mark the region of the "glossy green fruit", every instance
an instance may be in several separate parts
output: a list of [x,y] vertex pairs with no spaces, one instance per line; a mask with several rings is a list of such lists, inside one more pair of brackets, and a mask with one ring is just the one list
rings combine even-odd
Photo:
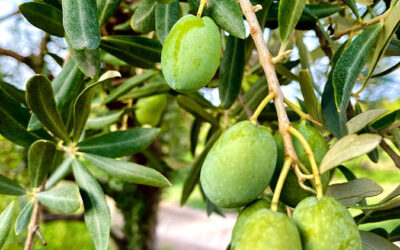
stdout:
[[[311,126],[300,124],[293,124],[294,129],[295,128],[305,137],[314,153],[315,159],[318,165],[319,165],[327,151],[327,145],[323,136],[319,132],[318,130]],[[281,193],[280,200],[284,203],[292,207],[294,207],[303,199],[312,195],[312,194],[306,191],[299,186],[297,177],[293,171],[290,171],[286,179]],[[276,169],[273,177],[271,181],[271,187],[274,191],[281,170],[283,165],[284,151],[282,137],[278,131],[274,136],[275,140],[276,140],[278,156]],[[312,170],[307,155],[300,142],[298,139],[292,136],[294,147],[299,159],[312,174]],[[330,175],[328,171],[321,176],[321,181],[323,185],[323,191],[325,192],[328,186],[330,179]],[[307,181],[304,183],[311,188],[311,183]]]
[[223,133],[214,145],[208,154],[203,164],[200,177],[202,187],[209,200],[220,207],[230,208],[242,206],[254,200],[262,193],[269,183],[275,168],[276,160],[276,147],[275,142],[271,134],[265,127],[257,126],[248,121],[243,121],[234,125]]
[[240,232],[235,235],[235,238],[232,237],[231,246],[231,250],[261,250],[265,249],[272,250],[301,250],[301,243],[299,233],[294,223],[288,218],[286,214],[279,212],[275,212],[265,208],[262,208],[251,214],[246,220],[237,230]]
[[178,91],[187,92],[197,90],[208,84],[215,74],[220,63],[221,53],[221,40],[218,28],[212,19],[208,17],[199,18],[192,15],[187,15],[183,17],[173,26],[164,43],[161,57],[162,71],[166,81],[170,87]]
[[142,125],[150,125],[153,127],[157,126],[167,105],[167,96],[164,94],[159,94],[161,95],[156,95],[148,97],[141,98],[137,101],[136,105],[135,114],[137,121]]
[[309,197],[299,203],[294,211],[292,218],[299,230],[303,244],[303,249],[308,250],[318,250],[322,249],[327,250],[362,250],[362,245],[360,235],[358,231],[357,226],[347,209],[338,201],[331,197],[326,196],[319,200],[314,197]]

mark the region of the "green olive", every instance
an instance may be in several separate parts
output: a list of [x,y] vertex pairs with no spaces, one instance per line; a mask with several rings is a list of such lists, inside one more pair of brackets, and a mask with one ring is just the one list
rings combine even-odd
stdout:
[[[306,191],[299,186],[297,177],[292,170],[288,174],[281,192],[280,200],[284,203],[294,208],[301,200],[313,194]],[[323,136],[319,132],[318,130],[311,126],[300,124],[293,124],[293,127],[297,129],[305,138],[308,142],[314,154],[317,164],[319,164],[322,160],[327,151],[327,145]],[[283,165],[284,151],[282,138],[278,131],[274,136],[277,146],[278,157],[277,160],[277,164],[275,172],[271,182],[271,187],[274,191],[281,170]],[[308,158],[305,151],[300,142],[297,138],[292,137],[295,150],[299,159],[311,174],[312,170]],[[328,186],[330,178],[329,172],[325,172],[321,177],[324,193]],[[306,180],[305,184],[311,187],[310,183]]]
[[248,121],[243,121],[234,125],[223,133],[214,145],[208,154],[203,164],[201,171],[200,179],[203,190],[209,199],[215,204],[220,207],[232,208],[242,206],[256,199],[262,193],[269,183],[275,168],[276,160],[276,147],[274,139],[268,130],[264,127],[255,125]]
[[136,106],[135,115],[138,122],[142,125],[149,125],[153,127],[157,126],[159,123],[163,113],[167,105],[167,96],[164,94],[159,94],[161,95],[156,95],[148,97],[141,98],[137,101]]
[[161,57],[162,71],[166,81],[171,88],[181,92],[188,92],[197,90],[208,84],[215,74],[220,64],[221,52],[221,40],[218,28],[212,19],[208,17],[200,18],[192,15],[187,15],[183,17],[173,26],[164,43]]
[[338,201],[331,197],[326,196],[318,200],[314,197],[309,197],[300,202],[295,209],[293,213],[292,219],[298,227],[303,243],[303,249],[308,250],[362,250],[362,245],[359,232],[355,223],[352,217],[345,207]]

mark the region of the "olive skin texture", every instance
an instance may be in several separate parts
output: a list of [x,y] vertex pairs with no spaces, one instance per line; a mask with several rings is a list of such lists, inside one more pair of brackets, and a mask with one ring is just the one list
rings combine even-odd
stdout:
[[[254,201],[244,207],[240,212],[238,216],[232,232],[232,242],[235,242],[240,234],[241,234],[241,230],[249,217],[254,213],[261,209],[270,209],[271,205],[271,199],[267,198],[262,198]],[[278,211],[281,212],[285,212],[286,210],[285,206],[283,203],[279,203],[278,207]]]
[[157,126],[161,119],[163,113],[167,105],[167,97],[164,93],[160,95],[157,95],[141,98],[137,101],[136,106],[135,112],[136,120],[142,125],[149,125],[153,127]]
[[[327,145],[323,136],[319,132],[318,130],[311,126],[300,124],[293,124],[293,127],[299,131],[305,138],[308,142],[313,152],[317,164],[319,165],[327,151]],[[299,186],[297,177],[292,170],[288,174],[281,192],[280,201],[292,207],[294,207],[303,199],[312,195],[312,194],[306,191]],[[271,187],[274,191],[284,162],[284,149],[281,135],[277,132],[274,136],[276,141],[278,156],[276,169],[273,177],[271,181]],[[293,144],[297,155],[299,159],[308,170],[312,173],[312,169],[305,151],[298,139],[292,136]],[[330,176],[329,171],[321,175],[321,180],[324,192],[326,191],[330,180]],[[308,186],[311,187],[311,183],[308,181],[303,182]]]
[[326,196],[318,200],[314,197],[309,197],[299,203],[293,213],[292,219],[299,229],[303,245],[303,249],[308,250],[318,250],[322,249],[327,250],[362,250],[362,245],[360,235],[358,231],[357,226],[347,209],[338,201],[331,197]]
[[219,67],[221,56],[221,38],[218,28],[212,19],[208,17],[204,17],[200,18],[192,15],[186,15],[179,20],[172,28],[164,43],[161,55],[162,72],[166,81],[171,88],[180,92],[189,92],[197,90],[203,87],[210,82]]
[[205,160],[201,170],[200,179],[202,187],[208,199],[218,206],[225,208],[231,208],[240,207],[256,199],[265,189],[269,183],[275,168],[276,160],[276,147],[274,139],[268,130],[264,127],[255,125],[249,121],[243,121],[234,125],[224,132],[212,147]]
[[250,215],[247,219],[245,223],[243,223],[239,229],[240,231],[234,239],[232,237],[231,246],[231,250],[253,250],[257,249],[280,250],[301,250],[301,242],[298,230],[293,222],[288,218],[286,214],[279,212],[275,212],[265,208],[262,208]]

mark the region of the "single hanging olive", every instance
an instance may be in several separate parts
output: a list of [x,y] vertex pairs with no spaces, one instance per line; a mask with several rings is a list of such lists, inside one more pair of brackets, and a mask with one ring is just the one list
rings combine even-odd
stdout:
[[204,17],[200,18],[192,15],[186,15],[179,20],[172,28],[165,41],[162,51],[161,57],[162,71],[166,81],[171,88],[181,92],[188,92],[197,90],[208,84],[215,74],[220,64],[221,52],[221,38],[218,28],[212,19],[208,17]]
[[161,119],[162,115],[164,111],[167,106],[167,97],[164,93],[159,95],[157,95],[146,97],[141,98],[136,102],[135,116],[138,122],[142,125],[150,125],[154,127],[158,125]]

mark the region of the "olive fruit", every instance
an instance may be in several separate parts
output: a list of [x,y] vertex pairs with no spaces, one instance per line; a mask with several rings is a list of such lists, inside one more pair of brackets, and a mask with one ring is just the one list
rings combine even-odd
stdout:
[[154,127],[159,123],[163,113],[167,105],[167,96],[164,94],[159,94],[161,95],[157,95],[141,98],[139,99],[136,104],[135,115],[138,122],[142,125],[150,125]]
[[161,56],[162,71],[166,81],[171,88],[181,92],[188,92],[197,90],[205,86],[214,76],[220,63],[221,53],[221,38],[218,28],[212,19],[208,17],[204,17],[200,18],[192,15],[187,15],[183,17],[173,26],[164,43]]
[[[300,132],[308,142],[314,154],[315,160],[319,165],[327,151],[327,145],[323,136],[319,132],[318,130],[311,126],[300,124],[293,124],[292,126]],[[281,192],[280,199],[282,202],[294,208],[301,200],[313,194],[306,191],[299,186],[297,177],[292,170],[288,174]],[[277,132],[274,136],[276,141],[278,157],[276,169],[273,177],[271,181],[271,187],[274,191],[281,170],[283,166],[284,158],[284,149],[281,135]],[[298,139],[292,136],[294,148],[299,159],[306,168],[312,173],[312,169],[305,151]],[[328,186],[330,179],[330,175],[328,171],[321,176],[321,180],[323,187],[323,191],[325,192]],[[311,183],[308,181],[304,181],[306,185],[311,187]]]
[[[245,206],[243,210],[241,210],[237,219],[234,227],[232,233],[232,242],[236,242],[237,238],[241,233],[241,229],[242,229],[244,224],[251,215],[261,209],[269,209],[271,206],[271,199],[267,198],[261,198],[263,199],[258,199]],[[283,212],[285,212],[285,207],[283,203],[279,203],[278,207],[278,211]]]
[[274,139],[268,130],[264,127],[255,125],[248,121],[243,121],[234,125],[223,133],[211,149],[204,162],[201,170],[200,179],[202,187],[207,197],[215,204],[220,207],[230,208],[243,206],[257,198],[268,185],[274,171],[276,162],[276,147]]
[[303,249],[308,250],[318,250],[322,249],[327,250],[336,250],[340,249],[347,250],[362,250],[362,245],[359,232],[358,233],[357,227],[352,217],[345,207],[338,201],[331,197],[326,196],[318,200],[314,197],[309,197],[300,202],[295,209],[293,213],[292,219],[299,229],[303,244]]
[[231,250],[252,250],[257,249],[280,250],[301,250],[301,242],[298,230],[293,222],[288,218],[286,214],[279,212],[275,212],[265,208],[263,208],[251,214],[247,219],[245,223],[241,224],[239,229],[240,233],[236,234],[234,239],[232,237],[231,246]]

